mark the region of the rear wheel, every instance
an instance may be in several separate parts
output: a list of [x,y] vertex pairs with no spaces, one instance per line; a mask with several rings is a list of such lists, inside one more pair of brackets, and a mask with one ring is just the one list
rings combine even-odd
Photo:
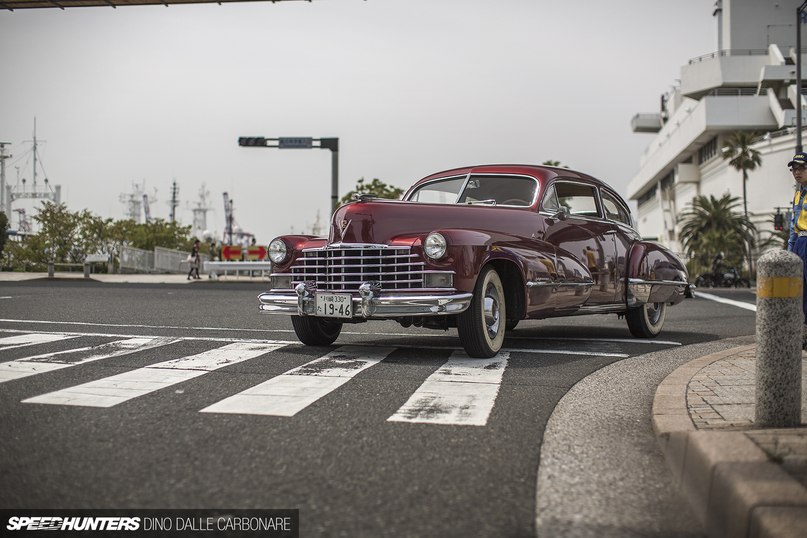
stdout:
[[343,324],[340,322],[322,318],[303,316],[291,316],[292,325],[297,336],[300,341],[307,345],[317,346],[330,345],[338,338]]
[[629,329],[632,335],[639,338],[654,338],[661,332],[666,316],[667,303],[647,303],[639,307],[628,310],[626,317]]
[[492,266],[486,266],[479,275],[474,291],[474,296],[468,309],[458,315],[458,330],[459,336],[468,355],[472,357],[486,358],[495,356],[502,347],[507,323],[505,297],[504,290],[499,275]]

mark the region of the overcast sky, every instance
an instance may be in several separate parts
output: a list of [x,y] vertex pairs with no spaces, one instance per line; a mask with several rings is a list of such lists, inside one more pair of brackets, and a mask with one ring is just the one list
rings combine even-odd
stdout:
[[[361,176],[403,187],[432,172],[470,164],[559,162],[605,180],[623,194],[652,135],[631,133],[630,120],[638,112],[658,112],[660,95],[670,89],[688,59],[717,50],[713,0],[438,0],[316,0],[282,2],[1,11],[0,21],[0,141],[11,143],[6,179],[14,187],[23,176],[31,187],[30,141],[36,116],[41,158],[50,183],[62,185],[62,200],[72,210],[87,209],[103,217],[124,218],[127,209],[119,199],[140,183],[155,198],[151,216],[168,218],[171,182],[176,179],[181,193],[177,219],[188,226],[202,185],[211,193],[207,228],[221,236],[224,229],[223,191],[233,198],[237,223],[264,244],[280,233],[310,229],[319,211],[324,224],[330,216],[331,162],[330,151],[240,148],[238,136],[293,136],[340,138],[340,196],[352,189]],[[38,203],[19,201],[14,207],[34,208]]]

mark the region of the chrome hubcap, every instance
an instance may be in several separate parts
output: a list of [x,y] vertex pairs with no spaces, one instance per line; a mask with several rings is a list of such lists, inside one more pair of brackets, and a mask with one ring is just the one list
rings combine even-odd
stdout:
[[500,303],[498,291],[492,284],[488,284],[485,293],[483,303],[483,316],[488,336],[490,339],[494,339],[498,334],[500,326],[500,310],[499,303]]
[[661,310],[658,303],[649,304],[649,302],[646,306],[646,310],[648,322],[652,325],[657,324],[660,318]]

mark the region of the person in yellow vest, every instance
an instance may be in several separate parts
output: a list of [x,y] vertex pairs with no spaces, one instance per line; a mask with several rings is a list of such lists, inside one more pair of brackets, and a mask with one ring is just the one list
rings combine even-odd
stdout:
[[[807,169],[807,152],[798,152],[788,164],[796,184],[796,188],[793,201],[790,228],[790,233],[787,250],[796,254],[803,260],[803,278],[807,279]],[[803,347],[807,350],[807,280],[804,284],[803,309],[805,316],[805,336]]]

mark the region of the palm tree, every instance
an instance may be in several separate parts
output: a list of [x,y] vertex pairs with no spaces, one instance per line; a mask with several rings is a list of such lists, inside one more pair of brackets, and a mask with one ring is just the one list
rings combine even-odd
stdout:
[[[747,201],[747,190],[746,186],[748,178],[748,172],[754,170],[761,165],[761,156],[760,152],[750,146],[759,140],[759,133],[744,131],[736,131],[728,136],[722,149],[722,153],[723,159],[728,159],[731,166],[742,173],[743,181],[743,204],[745,217],[748,218]],[[751,250],[751,244],[747,244],[749,271],[752,271]]]
[[748,172],[754,170],[761,165],[761,156],[760,152],[750,146],[759,140],[759,134],[755,132],[738,131],[729,135],[722,150],[723,159],[728,159],[731,166],[742,173],[743,177],[743,194],[744,214],[748,216],[746,185],[748,178]]
[[711,260],[718,253],[724,253],[727,262],[732,263],[743,259],[746,252],[745,245],[753,245],[756,229],[747,216],[738,212],[739,198],[726,194],[719,199],[712,196],[708,197],[701,195],[694,198],[691,205],[681,215],[679,219],[681,226],[679,237],[686,252],[703,269],[710,267]]

